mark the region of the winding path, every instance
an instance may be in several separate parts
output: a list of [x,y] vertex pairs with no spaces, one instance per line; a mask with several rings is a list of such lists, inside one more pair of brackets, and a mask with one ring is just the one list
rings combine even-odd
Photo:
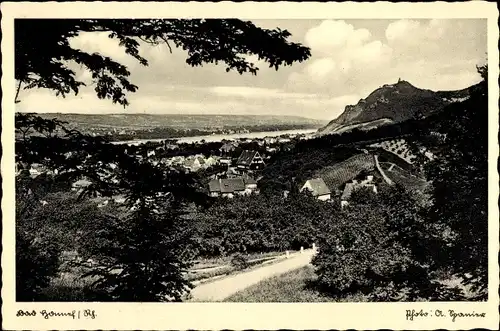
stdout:
[[257,283],[268,278],[282,274],[308,265],[315,253],[311,248],[301,253],[297,253],[282,261],[276,263],[238,274],[222,278],[209,283],[200,284],[191,291],[191,297],[188,301],[199,302],[213,302],[221,301],[228,297]]
[[392,185],[394,184],[392,180],[387,176],[381,167],[378,160],[378,155],[374,154],[374,159],[377,170],[379,171],[383,178],[387,183],[387,184]]

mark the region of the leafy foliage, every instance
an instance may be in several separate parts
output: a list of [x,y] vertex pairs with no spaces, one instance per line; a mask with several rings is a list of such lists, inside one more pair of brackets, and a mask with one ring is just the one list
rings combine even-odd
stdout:
[[[310,49],[287,40],[290,35],[288,31],[279,29],[271,30],[259,28],[252,23],[233,19],[147,19],[93,19],[67,19],[61,20],[49,19],[16,19],[15,24],[15,78],[19,83],[18,90],[24,83],[24,89],[37,88],[45,88],[55,91],[57,95],[64,96],[72,92],[76,94],[85,83],[77,79],[75,72],[68,67],[68,62],[74,62],[91,72],[97,98],[109,99],[126,107],[129,103],[125,93],[137,91],[138,87],[129,81],[130,73],[127,67],[110,58],[97,53],[91,54],[71,47],[69,40],[83,32],[109,32],[109,38],[118,40],[126,53],[137,60],[142,65],[148,65],[148,60],[140,55],[140,43],[155,45],[165,44],[170,48],[170,43],[186,51],[188,55],[185,63],[194,66],[200,66],[207,63],[224,63],[228,72],[234,70],[241,74],[248,73],[256,74],[259,69],[244,56],[253,54],[277,70],[280,66],[291,65],[297,61],[303,61],[310,57]],[[44,31],[44,36],[40,39],[40,31]]]
[[97,298],[101,301],[121,301],[136,302],[159,301],[180,301],[182,296],[190,287],[190,283],[184,279],[183,274],[189,266],[189,262],[193,257],[189,249],[189,239],[191,234],[176,213],[178,209],[171,206],[159,206],[160,198],[153,201],[142,200],[136,210],[125,217],[120,219],[109,214],[107,218],[103,218],[101,222],[95,222],[89,226],[85,233],[86,240],[80,250],[83,260],[92,259],[94,264],[84,276],[96,280],[92,285],[94,292],[100,294]]
[[321,235],[319,242],[320,251],[313,261],[318,275],[317,286],[330,293],[341,296],[360,291],[366,294],[373,301],[448,300],[452,294],[457,298],[455,291],[447,289],[436,280],[436,276],[429,264],[429,257],[433,250],[439,249],[439,245],[428,246],[431,240],[419,241],[427,236],[425,229],[425,222],[421,215],[418,205],[406,191],[398,187],[387,187],[375,195],[371,192],[361,190],[353,193],[350,205],[339,213],[332,215],[332,219],[326,221],[320,231]]
[[196,236],[199,243],[199,253],[203,256],[210,256],[229,255],[237,253],[244,253],[282,251],[289,249],[300,249],[301,246],[310,248],[316,237],[316,230],[324,215],[327,211],[325,204],[310,196],[291,192],[287,198],[278,196],[256,195],[245,197],[235,197],[230,202],[223,199],[218,200],[215,204],[198,216],[195,225],[197,232]]

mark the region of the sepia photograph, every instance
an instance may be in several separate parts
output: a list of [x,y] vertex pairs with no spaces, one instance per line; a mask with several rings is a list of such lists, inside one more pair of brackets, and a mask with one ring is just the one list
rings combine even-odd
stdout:
[[[13,249],[14,299],[16,304],[51,303],[418,303],[446,302],[485,303],[492,298],[489,254],[489,210],[496,209],[498,181],[489,187],[491,145],[498,146],[496,132],[489,132],[489,62],[495,64],[493,75],[498,75],[498,53],[488,54],[488,18],[320,18],[170,18],[89,18],[17,17],[13,19],[13,100],[5,100],[12,110],[13,173],[1,172],[13,182]],[[484,311],[442,311],[452,319],[479,320],[486,317]],[[37,314],[61,319],[71,314],[61,309]],[[406,321],[420,313],[405,309]]]

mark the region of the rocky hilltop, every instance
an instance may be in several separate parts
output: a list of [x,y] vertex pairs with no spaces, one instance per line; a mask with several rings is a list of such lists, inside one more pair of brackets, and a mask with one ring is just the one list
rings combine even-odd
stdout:
[[470,94],[470,88],[454,91],[435,91],[417,88],[407,81],[403,80],[399,80],[396,84],[387,84],[377,89],[364,99],[362,99],[355,105],[348,105],[340,116],[330,122],[318,131],[321,134],[338,133],[357,128],[365,130],[382,125],[402,121],[421,116],[426,116],[439,111],[449,104],[454,102],[466,100]]

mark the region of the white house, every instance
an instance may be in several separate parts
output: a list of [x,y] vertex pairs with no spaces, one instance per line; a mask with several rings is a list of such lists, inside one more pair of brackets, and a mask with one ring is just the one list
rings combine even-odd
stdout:
[[313,179],[310,179],[305,182],[300,191],[302,192],[305,190],[307,190],[312,193],[312,195],[320,200],[325,201],[330,200],[331,198],[331,192],[330,190],[322,178],[317,178]]

